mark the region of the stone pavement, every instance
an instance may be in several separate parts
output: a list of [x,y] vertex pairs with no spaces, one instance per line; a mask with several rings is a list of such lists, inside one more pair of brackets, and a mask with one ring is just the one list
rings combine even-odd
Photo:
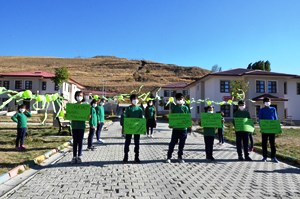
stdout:
[[[120,127],[118,122],[111,125],[108,131],[103,132],[103,137],[107,144],[98,146],[97,151],[84,151],[82,164],[73,166],[69,163],[72,157],[71,152],[55,164],[42,169],[35,176],[12,192],[3,198],[39,198],[43,199],[64,198],[148,198],[232,198],[300,198],[300,169],[281,163],[277,164],[270,162],[264,163],[260,161],[261,156],[252,152],[250,156],[255,160],[251,162],[236,162],[237,156],[234,145],[226,144],[220,146],[215,144],[214,156],[217,160],[211,163],[205,160],[203,136],[198,134],[189,135],[185,146],[184,157],[186,163],[182,164],[176,163],[176,159],[170,164],[164,163],[170,139],[171,132],[165,123],[159,123],[154,138],[141,137],[140,154],[141,164],[134,164],[132,161],[134,157],[133,144],[131,145],[130,160],[128,164],[122,164],[124,139],[120,137]],[[177,146],[176,145],[174,156],[176,158]]]

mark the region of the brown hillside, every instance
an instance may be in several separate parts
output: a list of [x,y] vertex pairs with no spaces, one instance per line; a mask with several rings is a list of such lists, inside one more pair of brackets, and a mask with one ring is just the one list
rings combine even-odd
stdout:
[[190,82],[208,73],[210,71],[196,67],[183,67],[169,64],[165,64],[148,61],[143,61],[145,65],[141,66],[141,60],[129,60],[124,58],[120,58],[112,56],[97,56],[93,58],[65,58],[43,57],[0,57],[0,73],[20,71],[47,71],[53,73],[55,68],[63,66],[67,66],[72,78],[90,89],[102,90],[103,80],[105,81],[105,90],[108,91],[122,93],[127,93],[132,90],[138,88],[142,85],[144,85],[143,91],[148,91],[154,88],[175,82]]

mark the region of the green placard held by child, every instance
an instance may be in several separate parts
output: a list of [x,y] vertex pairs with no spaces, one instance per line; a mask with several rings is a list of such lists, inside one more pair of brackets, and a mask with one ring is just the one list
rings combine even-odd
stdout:
[[91,110],[91,106],[88,104],[79,104],[67,103],[66,106],[66,113],[65,118],[66,120],[83,121],[89,121],[90,114]]
[[201,113],[201,126],[203,127],[218,128],[222,128],[222,117],[220,113]]
[[254,126],[253,120],[248,118],[234,118],[235,126],[235,131],[238,132],[246,132],[253,133],[255,129]]
[[273,133],[278,134],[282,133],[281,124],[280,126],[280,121],[278,120],[260,120],[260,123],[261,133]]
[[146,119],[144,118],[124,118],[124,134],[145,134],[146,132]]
[[192,119],[191,114],[187,113],[173,113],[169,114],[169,127],[172,128],[179,128],[177,129],[183,128],[187,128],[192,126]]

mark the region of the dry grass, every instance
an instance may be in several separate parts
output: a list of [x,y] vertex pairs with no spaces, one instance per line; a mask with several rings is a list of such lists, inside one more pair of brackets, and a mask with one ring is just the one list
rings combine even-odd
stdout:
[[210,71],[195,67],[182,67],[174,65],[157,63],[150,61],[146,61],[146,65],[142,68],[139,68],[140,64],[140,60],[131,60],[109,56],[100,56],[96,58],[64,58],[42,57],[0,57],[0,73],[20,71],[35,71],[39,70],[51,72],[53,73],[55,68],[63,66],[66,66],[70,72],[73,79],[86,86],[98,90],[102,90],[103,80],[106,82],[105,88],[106,86],[107,91],[124,93],[136,89],[142,85],[145,87],[144,91],[148,91],[154,88],[175,82],[190,82],[208,73]]

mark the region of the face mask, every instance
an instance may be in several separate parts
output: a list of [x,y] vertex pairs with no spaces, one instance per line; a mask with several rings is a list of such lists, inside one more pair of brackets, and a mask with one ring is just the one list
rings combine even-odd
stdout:
[[92,105],[94,108],[97,107],[97,104],[92,104]]
[[18,110],[22,113],[24,113],[26,109],[20,109]]
[[245,105],[243,106],[239,106],[239,109],[242,111],[246,108]]
[[264,102],[265,106],[269,107],[271,104],[271,102],[265,102],[265,104]]
[[105,104],[102,102],[100,102],[100,106],[103,106]]
[[183,105],[185,103],[184,100],[178,100],[175,102],[179,105]]
[[79,103],[80,102],[83,100],[83,97],[79,96],[77,96],[76,99]]
[[134,99],[133,101],[132,99],[132,104],[135,105],[139,104],[138,103],[138,99]]
[[149,106],[152,106],[153,104],[154,103],[149,103]]
[[215,113],[212,111],[208,111],[208,113]]

